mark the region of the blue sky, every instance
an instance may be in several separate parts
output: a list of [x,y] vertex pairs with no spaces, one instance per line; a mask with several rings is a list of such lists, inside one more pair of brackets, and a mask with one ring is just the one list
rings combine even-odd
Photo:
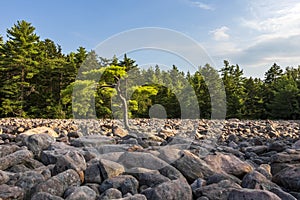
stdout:
[[[0,35],[5,36],[7,28],[12,27],[17,20],[26,20],[36,27],[36,32],[42,39],[49,38],[61,45],[65,53],[76,50],[81,45],[89,50],[93,49],[101,42],[114,35],[131,29],[147,27],[158,27],[170,29],[180,32],[197,41],[204,49],[212,59],[216,68],[222,67],[224,58],[229,60],[231,64],[239,64],[247,76],[263,77],[264,72],[275,62],[283,67],[290,66],[298,66],[300,62],[300,2],[296,0],[277,1],[273,0],[153,0],[79,0],[47,0],[12,0],[1,2],[0,23]],[[150,55],[149,50],[130,55],[140,63],[143,63],[149,53],[148,60],[153,59],[153,63],[162,61],[154,60],[158,53]],[[183,63],[169,56],[162,55],[167,64],[183,65]],[[135,36],[147,40],[144,35]]]

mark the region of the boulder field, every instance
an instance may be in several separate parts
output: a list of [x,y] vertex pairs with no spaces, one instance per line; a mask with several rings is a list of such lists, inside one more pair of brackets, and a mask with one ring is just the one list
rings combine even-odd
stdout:
[[130,200],[227,200],[291,200],[300,199],[300,154],[299,121],[243,120],[233,119],[225,120],[147,119],[130,119],[131,130],[124,130],[121,121],[108,119],[90,120],[68,119],[61,120],[2,118],[0,122],[0,200],[24,199],[43,200],[60,200],[64,199],[73,200],[81,199],[94,200],[107,200],[111,199]]

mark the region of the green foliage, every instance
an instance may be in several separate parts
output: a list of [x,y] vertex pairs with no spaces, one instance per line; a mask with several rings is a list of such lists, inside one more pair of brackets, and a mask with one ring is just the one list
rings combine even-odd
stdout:
[[28,96],[35,90],[31,83],[32,78],[39,72],[36,66],[38,65],[38,47],[39,37],[34,33],[35,29],[31,24],[25,21],[18,21],[12,28],[7,30],[7,34],[8,40],[5,44],[1,45],[1,59],[0,72],[4,74],[2,82],[5,86],[1,88],[1,99],[0,101],[2,105],[0,111],[1,115],[9,117],[10,116],[25,117],[26,115],[25,106]]
[[226,93],[227,109],[227,117],[230,118],[241,118],[242,116],[242,112],[244,104],[244,96],[245,90],[243,82],[244,82],[244,78],[242,77],[243,73],[244,72],[240,69],[239,65],[230,65],[228,61],[224,61],[224,66],[221,70],[221,73],[225,88]]
[[[116,56],[109,58],[101,58],[93,51],[88,52],[84,47],[80,47],[74,52],[64,55],[60,46],[50,39],[40,40],[33,26],[25,21],[18,21],[14,26],[7,30],[7,38],[5,42],[0,35],[0,117],[62,118],[69,118],[73,117],[82,118],[109,118],[127,115],[131,117],[149,117],[149,109],[155,104],[159,104],[165,108],[168,118],[222,118],[227,108],[226,118],[263,119],[267,118],[278,119],[300,119],[300,66],[295,68],[287,67],[284,72],[275,62],[266,73],[264,80],[243,76],[243,70],[237,65],[230,65],[228,61],[224,61],[224,65],[219,74],[209,63],[205,65],[193,73],[180,71],[174,64],[169,70],[161,70],[158,65],[146,69],[140,69],[136,62],[125,54],[121,61]],[[129,111],[124,113],[124,108]]]

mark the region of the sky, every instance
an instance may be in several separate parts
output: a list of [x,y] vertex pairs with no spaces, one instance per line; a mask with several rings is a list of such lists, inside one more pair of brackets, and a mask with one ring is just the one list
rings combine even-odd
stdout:
[[[159,46],[166,41],[159,36],[149,35],[134,31],[130,32],[132,30],[154,27],[170,31],[196,42],[203,51],[211,58],[213,67],[220,69],[223,65],[223,60],[227,60],[232,64],[239,64],[246,76],[259,77],[263,78],[265,73],[275,62],[283,68],[287,66],[297,67],[300,63],[300,0],[294,0],[158,0],[67,0],[14,0],[6,1],[2,0],[0,4],[1,8],[0,17],[0,33],[5,39],[6,30],[14,25],[19,20],[25,20],[32,23],[41,39],[48,38],[61,45],[64,53],[68,53],[77,49],[82,46],[89,50],[95,49],[98,45],[123,33],[129,32],[136,35],[132,37],[127,37],[129,41],[125,41],[118,44],[112,43],[112,48],[140,41],[150,40]],[[186,43],[177,40],[174,35],[173,44],[168,43],[169,46],[177,46],[170,51],[162,51],[148,49],[128,51],[129,56],[136,60],[138,64],[142,65],[146,63],[156,63],[168,66],[172,64],[178,65],[184,68],[186,63],[190,61],[182,59],[187,57],[192,59],[203,56],[198,54],[198,50]],[[176,54],[176,49],[184,55]],[[206,63],[195,63],[200,66]],[[156,37],[160,41],[154,41]],[[169,37],[165,36],[167,42]]]

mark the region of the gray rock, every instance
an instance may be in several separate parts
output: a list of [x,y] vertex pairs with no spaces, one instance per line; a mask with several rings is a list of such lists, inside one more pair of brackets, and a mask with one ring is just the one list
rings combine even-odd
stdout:
[[57,161],[54,168],[55,173],[57,174],[69,169],[73,169],[79,173],[85,170],[86,170],[86,163],[84,158],[83,155],[76,151],[68,151],[64,154],[60,155],[57,159]]
[[20,147],[16,145],[12,144],[7,144],[9,145],[0,145],[0,158],[1,158],[8,155],[13,153],[21,149],[20,148]]
[[279,188],[273,188],[269,191],[275,194],[279,197],[284,200],[297,200],[295,197],[290,194],[286,192],[285,192]]
[[115,177],[125,172],[125,170],[123,166],[115,162],[109,160],[101,159],[99,162],[100,170],[104,179]]
[[211,170],[211,169],[206,163],[206,162],[202,160],[198,157],[186,150],[184,150],[180,152],[181,156],[179,159],[172,163],[173,166],[181,172],[188,181],[189,182],[191,183],[198,178],[206,178],[210,176],[215,173]]
[[129,174],[133,176],[138,180],[140,185],[144,185],[150,187],[154,187],[160,184],[165,182],[170,181],[170,179],[160,174],[161,173],[157,170],[151,170],[143,168],[133,168],[129,171],[127,171],[127,174]]
[[123,198],[118,199],[121,200],[147,200],[146,196],[145,196],[141,194],[137,194],[133,195],[127,196]]
[[85,179],[84,177],[86,183],[96,183],[100,184],[102,183],[102,179],[101,175],[100,166],[98,162],[96,163],[88,163],[88,165],[85,171],[84,175]]
[[275,142],[270,143],[268,147],[268,151],[273,151],[280,152],[284,151],[287,147],[286,144],[282,143],[284,142],[279,141],[275,141]]
[[259,189],[270,190],[270,189],[278,187],[277,185],[272,182],[263,175],[260,173],[256,171],[254,171],[245,175],[242,181],[241,187],[242,186],[243,188],[254,189]]
[[127,152],[132,146],[133,145],[123,144],[106,144],[99,146],[95,147],[96,151],[97,149],[98,154],[105,154],[115,152]]
[[232,175],[225,173],[216,173],[211,176],[210,176],[206,179],[207,185],[211,184],[218,183],[221,181],[226,180],[230,180],[232,182],[236,183],[240,185],[242,181],[238,178],[233,175]]
[[64,154],[65,154],[69,151],[71,150],[65,149],[56,149],[54,150],[45,150],[41,152],[41,154],[40,158],[41,162],[45,165],[54,164],[56,164],[58,157],[59,157]]
[[272,181],[285,188],[294,191],[300,191],[300,181],[299,183],[300,177],[300,167],[288,167],[275,174],[273,177]]
[[245,152],[255,152],[253,153],[260,155],[258,154],[262,154],[264,153],[268,150],[268,146],[264,145],[260,145],[258,146],[253,146],[245,148]]
[[24,198],[24,190],[20,188],[15,186],[10,186],[5,184],[1,184],[3,185],[0,185],[0,199],[3,200],[23,200]]
[[95,200],[96,198],[96,192],[90,188],[86,186],[80,186],[82,187],[77,187],[73,188],[69,195],[64,199],[69,200],[80,200],[84,199]]
[[50,145],[56,141],[55,138],[45,133],[41,134],[35,134],[24,137],[23,141],[23,145],[27,146],[29,150],[31,150],[38,159],[40,156],[41,151],[47,149]]
[[271,192],[264,190],[260,190],[254,189],[256,190],[248,189],[233,189],[230,193],[228,197],[228,200],[254,200],[252,199],[259,200],[282,200],[278,196]]
[[0,170],[0,185],[4,184],[8,182],[10,178],[7,172]]
[[271,166],[268,164],[263,164],[261,165],[255,170],[265,176],[267,179],[271,180],[272,178],[271,170]]
[[5,170],[10,167],[23,163],[27,160],[34,157],[31,151],[25,150],[20,150],[18,151],[17,151],[4,157],[0,158],[0,170]]
[[114,144],[116,143],[115,139],[109,137],[98,135],[87,135],[89,136],[84,136],[71,140],[71,145],[77,147],[98,147],[105,144]]
[[23,189],[24,190],[25,198],[30,199],[30,196],[31,198],[33,188],[38,184],[45,181],[44,176],[41,174],[37,172],[33,171],[28,171],[30,172],[22,173],[20,174],[18,179],[15,184],[15,186],[17,186]]
[[98,199],[99,200],[104,200],[117,199],[121,199],[122,197],[122,191],[121,193],[118,189],[112,188],[110,188],[108,189],[101,194]]
[[286,153],[282,152],[284,153],[278,153],[276,154],[271,156],[271,162],[274,163],[283,163],[295,161],[300,161],[300,152],[296,154],[290,154]]
[[118,163],[122,164],[125,168],[125,171],[138,167],[143,168],[155,170],[159,170],[161,174],[171,179],[171,180],[176,179],[182,177],[181,173],[175,168],[169,165],[169,164],[162,160],[149,153],[137,152],[124,152],[120,157],[118,161]]
[[253,167],[249,164],[241,160],[235,156],[230,154],[229,155],[220,153],[216,153],[216,155],[208,155],[205,159],[205,160],[210,167],[214,172],[222,173],[224,172],[229,174],[234,175],[238,177],[242,177],[247,173],[252,171],[253,169]]
[[75,170],[71,169],[68,170],[63,172],[52,177],[46,181],[37,185],[35,189],[35,192],[46,192],[53,195],[57,196],[61,196],[63,195],[65,190],[71,186],[80,186],[81,182],[80,178],[78,174]]
[[100,186],[100,191],[101,193],[105,191],[110,188],[115,188],[121,191],[123,195],[128,193],[128,192],[132,194],[136,194],[138,193],[137,188],[138,190],[139,185],[138,181],[132,176],[128,175],[122,175],[115,177],[106,179]]
[[218,183],[207,185],[194,190],[194,195],[197,197],[201,197],[202,195],[208,197],[209,199],[220,200],[227,199],[229,194],[231,191],[232,190],[238,188],[242,188],[237,184],[228,180],[223,180]]
[[40,193],[36,193],[31,199],[32,200],[63,200],[63,198],[56,196],[50,194],[45,192],[38,192]]
[[204,179],[200,178],[196,179],[191,185],[191,187],[193,194],[194,194],[197,189],[201,188],[206,185],[206,181]]
[[177,199],[192,200],[192,192],[191,188],[188,184],[185,179],[176,179],[178,180],[174,180],[166,182],[165,182],[153,188],[149,188],[141,192],[144,194],[148,200],[158,200],[173,199]]

